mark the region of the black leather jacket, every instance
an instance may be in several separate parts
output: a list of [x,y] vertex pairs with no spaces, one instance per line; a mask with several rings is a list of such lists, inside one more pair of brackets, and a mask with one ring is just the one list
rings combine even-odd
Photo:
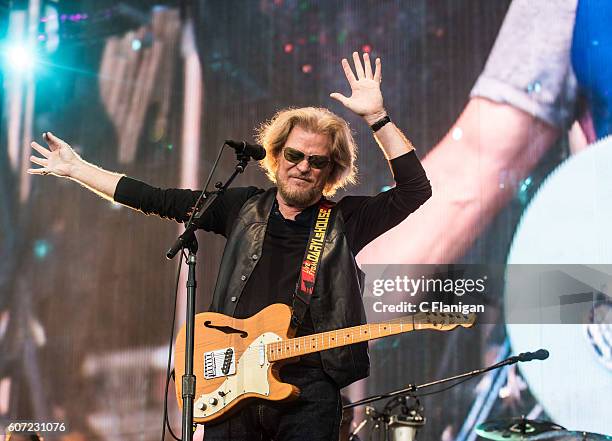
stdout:
[[[364,275],[357,265],[344,233],[344,223],[341,213],[337,210],[328,231],[310,307],[315,332],[323,332],[365,323],[365,313],[362,301]],[[223,256],[210,310],[232,316],[245,286],[261,255],[268,221],[276,194],[276,187],[249,198],[242,207],[227,241]],[[369,362],[367,342],[324,351],[320,354],[324,371],[342,388],[369,375]]]

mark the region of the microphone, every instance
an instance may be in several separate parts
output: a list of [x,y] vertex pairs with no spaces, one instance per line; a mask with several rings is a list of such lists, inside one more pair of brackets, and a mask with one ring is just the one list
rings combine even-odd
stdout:
[[548,358],[549,356],[549,351],[548,351],[544,349],[540,349],[534,352],[527,352],[521,353],[517,356],[516,357],[518,362],[525,362],[535,360],[544,360]]
[[253,159],[258,161],[264,159],[266,155],[266,151],[263,146],[256,144],[250,144],[245,141],[226,140],[225,144],[235,150],[237,154],[246,155]]

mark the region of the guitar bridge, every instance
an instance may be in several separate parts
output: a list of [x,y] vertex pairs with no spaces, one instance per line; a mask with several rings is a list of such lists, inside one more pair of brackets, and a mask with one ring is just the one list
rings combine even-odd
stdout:
[[206,380],[232,375],[236,373],[236,362],[234,348],[230,347],[221,350],[211,351],[204,353],[204,376]]

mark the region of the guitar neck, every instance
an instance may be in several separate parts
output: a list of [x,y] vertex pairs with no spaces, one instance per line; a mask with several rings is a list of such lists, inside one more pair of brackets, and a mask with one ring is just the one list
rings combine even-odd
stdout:
[[[278,361],[338,347],[367,341],[412,331],[430,329],[445,331],[453,329],[458,326],[470,327],[474,322],[473,314],[466,316],[453,314],[449,314],[436,320],[437,316],[432,319],[432,315],[428,313],[423,313],[379,323],[367,324],[294,338],[268,344],[266,349],[269,361]],[[462,323],[449,323],[449,318],[459,320],[457,317],[463,318]]]

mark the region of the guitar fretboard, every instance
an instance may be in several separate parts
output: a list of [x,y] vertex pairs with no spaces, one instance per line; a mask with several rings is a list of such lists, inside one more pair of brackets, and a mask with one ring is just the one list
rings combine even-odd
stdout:
[[[415,330],[431,329],[444,331],[453,329],[458,326],[471,326],[473,319],[469,321],[469,316],[460,316],[459,322],[449,323],[448,317],[444,320],[432,320],[429,314],[418,314],[380,323],[367,324],[295,338],[267,344],[267,355],[269,361],[277,361],[352,344],[363,342]],[[457,315],[452,315],[455,320]]]

